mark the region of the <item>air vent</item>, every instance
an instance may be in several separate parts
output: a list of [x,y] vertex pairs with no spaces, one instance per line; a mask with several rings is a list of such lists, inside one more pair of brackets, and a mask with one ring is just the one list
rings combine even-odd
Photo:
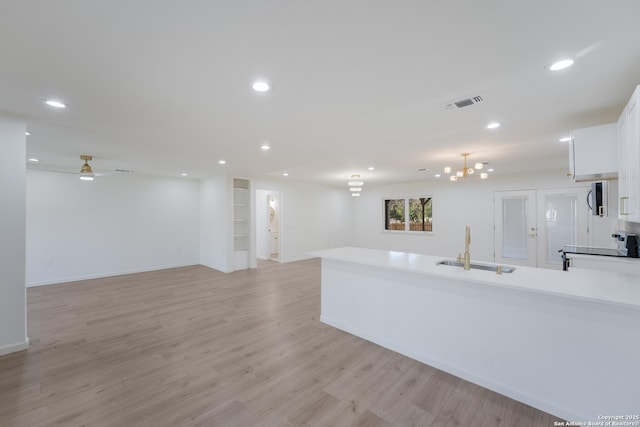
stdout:
[[121,169],[115,169],[116,172],[125,173],[134,173],[134,171],[133,170]]
[[483,102],[483,98],[480,96],[476,96],[474,97],[458,101],[448,104],[445,105],[445,108],[450,110],[453,109],[457,109]]

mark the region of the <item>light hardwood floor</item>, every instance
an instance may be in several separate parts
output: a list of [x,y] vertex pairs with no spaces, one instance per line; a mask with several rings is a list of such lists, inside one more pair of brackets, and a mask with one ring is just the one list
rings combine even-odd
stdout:
[[28,289],[28,320],[31,345],[27,351],[0,357],[0,425],[5,426],[298,426],[418,426],[541,427],[554,426],[552,416],[338,330],[320,323],[320,264],[318,259],[287,264],[261,262],[258,269],[225,274],[200,266],[188,267]]

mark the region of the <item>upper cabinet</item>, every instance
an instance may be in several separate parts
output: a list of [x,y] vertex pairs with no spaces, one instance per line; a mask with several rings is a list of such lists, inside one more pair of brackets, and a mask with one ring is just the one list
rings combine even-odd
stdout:
[[618,121],[618,145],[619,178],[618,182],[619,202],[619,219],[634,222],[640,222],[640,109],[639,105],[640,97],[640,84],[636,88],[628,103],[624,109]]
[[616,123],[579,129],[572,131],[570,145],[570,169],[572,178],[576,182],[610,179],[614,179],[618,177],[617,134],[618,129]]

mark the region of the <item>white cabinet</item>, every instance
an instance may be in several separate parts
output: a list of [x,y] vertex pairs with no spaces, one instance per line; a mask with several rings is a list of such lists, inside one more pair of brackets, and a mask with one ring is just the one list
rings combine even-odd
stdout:
[[640,222],[640,106],[638,105],[640,100],[640,84],[635,90],[631,98],[622,113],[618,121],[618,135],[619,177],[618,181],[619,211],[619,219],[634,222]]
[[567,254],[567,256],[570,260],[570,269],[572,270],[576,268],[581,269],[597,270],[621,273],[640,274],[640,259],[636,258],[616,257],[591,255],[571,254]]
[[609,124],[578,129],[571,132],[570,153],[570,170],[574,182],[590,181],[617,178],[618,174],[617,138],[617,123]]
[[233,178],[233,249],[234,253],[233,260],[233,270],[240,270],[249,268],[250,264],[251,225],[251,205],[250,180]]

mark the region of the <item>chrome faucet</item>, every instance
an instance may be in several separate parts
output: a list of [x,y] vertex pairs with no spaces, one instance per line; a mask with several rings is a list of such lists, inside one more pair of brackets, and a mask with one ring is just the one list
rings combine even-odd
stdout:
[[470,270],[470,255],[469,248],[471,239],[470,238],[470,227],[466,225],[465,236],[465,248],[464,257],[459,254],[456,261],[464,263],[464,270]]

